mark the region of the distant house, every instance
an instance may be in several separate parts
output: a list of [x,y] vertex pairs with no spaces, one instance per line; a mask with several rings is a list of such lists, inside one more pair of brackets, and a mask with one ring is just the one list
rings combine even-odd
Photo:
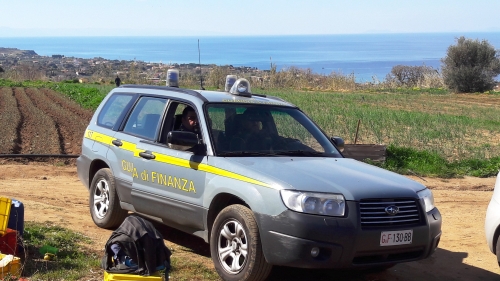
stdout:
[[65,55],[52,55],[52,58],[62,59],[64,56]]

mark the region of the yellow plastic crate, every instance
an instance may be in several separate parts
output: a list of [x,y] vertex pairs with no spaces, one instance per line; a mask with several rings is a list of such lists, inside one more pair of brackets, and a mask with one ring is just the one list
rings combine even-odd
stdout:
[[123,274],[109,273],[106,271],[104,271],[104,281],[117,281],[115,280],[124,281],[165,281],[162,276],[158,273],[148,276],[143,276],[135,274]]
[[7,227],[11,208],[12,202],[12,200],[8,198],[0,197],[0,236],[3,236],[6,232]]
[[[0,279],[4,279],[3,278],[8,276],[9,274],[13,276],[20,276],[21,274],[21,262],[19,257],[14,257],[14,259],[3,267],[0,262]],[[0,261],[7,255],[1,254],[0,252]]]

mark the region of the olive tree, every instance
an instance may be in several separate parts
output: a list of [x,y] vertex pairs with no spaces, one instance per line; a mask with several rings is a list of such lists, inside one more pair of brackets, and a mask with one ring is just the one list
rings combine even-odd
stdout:
[[493,46],[486,40],[481,41],[477,40],[467,39],[463,37],[457,38],[457,44],[449,46],[446,57],[441,60],[442,64],[442,73],[445,83],[449,89],[455,92],[464,92],[466,93],[481,92],[492,90],[495,84],[495,77],[500,74],[500,62],[499,55]]

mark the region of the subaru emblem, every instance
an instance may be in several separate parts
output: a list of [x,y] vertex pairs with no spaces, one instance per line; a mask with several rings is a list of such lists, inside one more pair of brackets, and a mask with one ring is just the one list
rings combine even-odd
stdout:
[[389,206],[385,208],[385,212],[389,215],[395,215],[399,212],[399,208],[396,206],[390,205],[392,206]]

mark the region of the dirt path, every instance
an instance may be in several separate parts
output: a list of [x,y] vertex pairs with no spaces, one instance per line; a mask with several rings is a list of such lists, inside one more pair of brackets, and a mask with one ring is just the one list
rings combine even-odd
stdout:
[[[423,280],[432,281],[455,280],[500,280],[500,271],[494,255],[489,252],[484,235],[484,219],[487,206],[491,197],[495,179],[483,179],[471,178],[447,180],[412,178],[425,184],[433,190],[437,207],[439,208],[443,217],[442,237],[439,247],[432,257],[422,261],[400,264],[382,273],[340,271],[335,273],[335,280]],[[51,221],[87,235],[95,242],[92,247],[96,250],[101,250],[112,231],[97,228],[93,223],[88,212],[88,194],[85,188],[78,180],[75,166],[54,167],[56,166],[31,164],[25,165],[0,164],[0,196],[18,199],[25,205],[25,220],[42,222]],[[214,268],[209,257],[208,245],[201,240],[166,227],[160,227],[168,247],[174,249],[174,256],[184,259],[191,259],[210,268]],[[327,280],[325,271],[275,268],[268,280]],[[332,272],[330,272],[328,280],[332,280]]]

